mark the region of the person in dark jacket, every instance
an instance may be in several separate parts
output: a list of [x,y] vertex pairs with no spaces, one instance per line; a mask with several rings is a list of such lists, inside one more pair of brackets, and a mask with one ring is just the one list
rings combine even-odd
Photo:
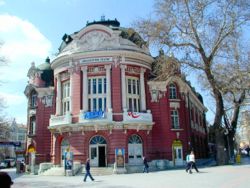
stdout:
[[88,175],[93,182],[94,180],[94,179],[91,174],[90,171],[90,160],[89,157],[86,161],[85,167],[86,173],[85,174],[84,181],[85,183]]
[[0,187],[3,188],[10,188],[13,183],[11,179],[11,178],[8,173],[4,172],[0,172]]
[[149,167],[146,157],[143,157],[144,168],[143,173],[146,172],[148,173],[148,169]]

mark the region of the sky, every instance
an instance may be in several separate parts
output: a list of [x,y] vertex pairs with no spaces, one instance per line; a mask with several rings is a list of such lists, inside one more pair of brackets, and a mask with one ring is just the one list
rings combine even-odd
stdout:
[[27,73],[33,61],[37,65],[43,63],[48,56],[52,59],[58,51],[62,38],[65,33],[70,34],[81,29],[86,26],[87,21],[99,20],[104,15],[106,19],[117,19],[120,23],[122,27],[130,27],[135,20],[139,18],[146,17],[153,11],[154,0],[128,0],[124,1],[116,0],[0,0],[0,42],[4,42],[0,52],[0,56],[5,56],[8,60],[8,65],[0,67],[0,80],[3,82],[0,86],[0,96],[4,98],[7,107],[5,111],[7,118],[15,118],[17,123],[26,123],[27,119],[27,100],[24,91],[28,81]]

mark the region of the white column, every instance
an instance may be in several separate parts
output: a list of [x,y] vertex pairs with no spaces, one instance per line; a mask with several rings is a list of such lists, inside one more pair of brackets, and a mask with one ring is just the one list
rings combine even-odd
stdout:
[[122,65],[120,66],[121,68],[121,77],[122,81],[121,79],[122,85],[122,106],[123,110],[126,109],[127,109],[126,98],[127,93],[126,88],[126,80],[125,73],[126,65]]
[[56,105],[56,115],[60,115],[62,114],[61,111],[62,113],[61,104],[61,91],[62,93],[61,88],[61,79],[60,74],[58,74],[56,75],[57,83],[57,90]]
[[83,110],[84,112],[88,111],[88,83],[87,70],[87,66],[83,66],[81,70],[83,71],[83,97],[82,95],[83,101]]
[[143,68],[141,68],[140,73],[140,96],[141,94],[140,99],[141,97],[140,103],[141,107],[141,111],[145,111],[146,109],[145,93],[145,88],[144,77],[145,69]]
[[73,98],[73,70],[71,69],[68,70],[70,74],[70,113],[72,112],[73,106],[72,108],[73,100],[72,102]]
[[110,82],[111,84],[110,73],[111,65],[105,65],[106,71],[106,85],[107,99],[107,109],[110,110],[111,108],[111,89]]

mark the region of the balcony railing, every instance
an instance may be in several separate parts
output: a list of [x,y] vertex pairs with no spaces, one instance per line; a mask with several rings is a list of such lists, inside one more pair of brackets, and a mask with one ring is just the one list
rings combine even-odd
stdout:
[[92,112],[88,111],[89,112],[85,112],[82,110],[80,111],[79,116],[79,123],[86,123],[97,122],[95,123],[100,122],[112,122],[113,118],[112,119],[113,114],[112,113],[112,109],[109,109],[107,112],[103,111],[96,111]]
[[72,122],[72,117],[70,113],[71,112],[68,112],[64,115],[59,116],[53,115],[51,115],[50,122],[50,126],[63,125],[67,124],[71,124]]
[[144,113],[142,112],[129,112],[125,109],[124,108],[123,117],[123,122],[126,123],[147,123],[152,124],[153,122],[152,115],[150,110],[146,110],[148,111]]

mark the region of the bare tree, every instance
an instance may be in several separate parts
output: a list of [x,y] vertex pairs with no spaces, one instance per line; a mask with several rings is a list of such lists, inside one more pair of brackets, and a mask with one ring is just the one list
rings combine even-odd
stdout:
[[223,92],[220,89],[220,83],[216,80],[216,76],[213,71],[217,65],[229,63],[224,59],[227,55],[228,49],[232,48],[231,44],[233,40],[241,35],[242,28],[246,25],[250,17],[249,1],[241,0],[156,0],[154,13],[149,19],[141,19],[136,22],[137,29],[148,42],[152,44],[160,44],[164,47],[176,53],[175,56],[181,59],[180,60],[196,70],[202,72],[205,76],[211,89],[216,105],[214,121],[213,125],[216,131],[216,139],[217,161],[217,165],[226,164],[226,160],[224,148],[225,147],[224,136],[225,129],[222,125],[224,110]]

